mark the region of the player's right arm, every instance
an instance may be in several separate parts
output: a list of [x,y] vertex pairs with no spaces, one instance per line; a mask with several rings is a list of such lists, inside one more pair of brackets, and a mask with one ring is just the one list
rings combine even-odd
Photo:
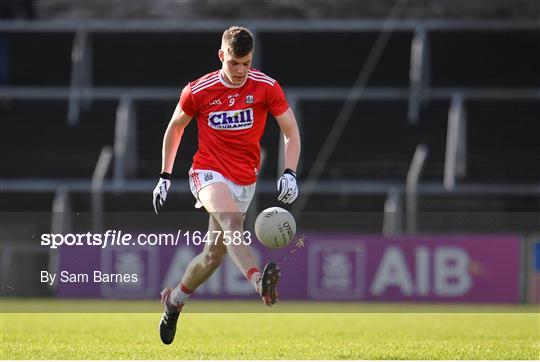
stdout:
[[172,117],[165,132],[162,149],[162,166],[159,181],[153,192],[153,205],[156,215],[163,208],[167,195],[168,190],[171,184],[170,178],[178,148],[185,128],[189,123],[193,117],[184,112],[181,105],[182,99],[177,105]]
[[165,132],[162,149],[162,167],[161,172],[171,174],[172,172],[174,162],[181,139],[185,128],[189,123],[193,117],[183,111],[179,103],[178,103]]

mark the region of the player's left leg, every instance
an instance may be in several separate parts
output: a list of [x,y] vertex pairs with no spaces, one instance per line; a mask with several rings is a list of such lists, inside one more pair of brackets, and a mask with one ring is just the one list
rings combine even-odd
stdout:
[[[228,251],[231,258],[243,273],[250,279],[252,274],[257,271],[258,260],[256,255],[248,244],[247,246],[244,239],[244,215],[238,206],[230,189],[229,185],[225,182],[215,182],[201,189],[198,194],[198,198],[209,214],[213,216],[223,230],[224,236],[228,238],[226,245]],[[234,242],[235,235],[240,242]]]
[[[227,180],[224,182],[219,182],[213,183],[201,189],[198,194],[198,199],[209,213],[216,219],[224,233],[228,233],[231,240],[225,243],[228,252],[231,258],[261,296],[267,305],[271,306],[277,302],[278,298],[276,290],[280,275],[279,269],[275,263],[271,262],[264,268],[262,274],[258,267],[259,263],[257,256],[254,252],[249,244],[245,242],[244,233],[244,213],[247,209],[253,195],[254,187],[248,192]],[[246,198],[245,200],[238,195],[245,194]],[[239,242],[233,242],[237,234]]]

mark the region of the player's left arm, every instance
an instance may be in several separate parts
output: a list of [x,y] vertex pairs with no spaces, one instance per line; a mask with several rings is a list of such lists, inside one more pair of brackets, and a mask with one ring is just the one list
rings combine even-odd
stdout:
[[299,129],[294,113],[290,107],[285,112],[280,115],[275,117],[283,134],[284,140],[284,163],[285,169],[290,169],[295,172],[298,164],[301,148],[301,143]]
[[294,113],[290,107],[285,112],[275,117],[283,134],[284,140],[284,163],[285,169],[283,175],[278,181],[277,185],[278,189],[278,200],[285,203],[291,203],[298,197],[298,188],[296,180],[296,171],[299,159],[301,148],[301,143],[299,129]]

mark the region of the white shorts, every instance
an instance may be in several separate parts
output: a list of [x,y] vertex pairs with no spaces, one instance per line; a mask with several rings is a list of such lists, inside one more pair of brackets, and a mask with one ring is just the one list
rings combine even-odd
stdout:
[[213,183],[220,182],[225,183],[228,187],[239,209],[244,213],[246,212],[254,195],[256,183],[248,185],[239,185],[226,178],[219,172],[211,170],[197,170],[189,169],[189,182],[191,191],[197,201],[194,207],[199,208],[203,206],[198,197],[200,190]]

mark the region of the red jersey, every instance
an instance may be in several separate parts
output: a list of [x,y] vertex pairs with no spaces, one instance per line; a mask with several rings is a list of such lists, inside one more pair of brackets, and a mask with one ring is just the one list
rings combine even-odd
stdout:
[[251,68],[245,82],[240,86],[234,86],[225,82],[220,71],[215,71],[187,84],[181,93],[180,106],[187,115],[197,117],[198,133],[198,150],[194,156],[193,161],[193,169],[207,169],[219,172],[232,181],[240,185],[246,185],[255,183],[260,161],[260,140],[264,132],[268,111],[274,116],[282,115],[289,107],[284,95],[283,91],[278,82],[261,72]]

